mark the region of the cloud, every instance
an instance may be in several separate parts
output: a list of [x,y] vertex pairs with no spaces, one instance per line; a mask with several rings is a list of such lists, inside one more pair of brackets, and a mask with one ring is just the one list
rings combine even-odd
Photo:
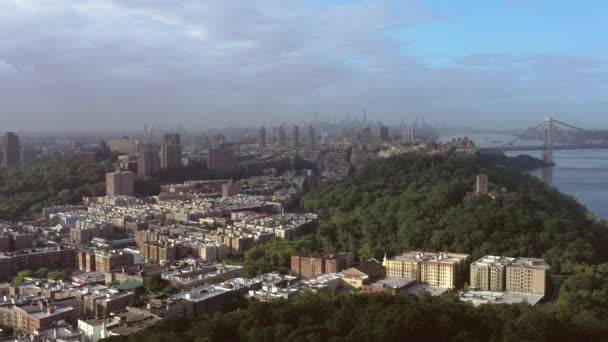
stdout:
[[[405,4],[384,0],[345,1],[329,3],[300,0],[233,1],[147,0],[5,0],[0,3],[0,101],[5,104],[0,116],[7,129],[25,130],[46,128],[59,129],[93,128],[122,130],[142,127],[144,122],[172,126],[179,123],[197,129],[233,124],[258,125],[262,122],[298,122],[316,112],[322,117],[342,118],[345,112],[359,113],[366,107],[370,116],[387,121],[397,122],[423,115],[440,122],[495,124],[502,120],[511,125],[529,120],[521,111],[534,112],[563,101],[563,96],[576,82],[577,94],[588,89],[593,94],[605,89],[606,79],[603,61],[583,57],[561,56],[517,56],[493,53],[463,56],[447,67],[431,67],[423,59],[403,53],[415,47],[416,41],[405,42],[392,36],[392,32],[447,19],[422,1],[410,1]],[[591,101],[584,110],[596,113]]]

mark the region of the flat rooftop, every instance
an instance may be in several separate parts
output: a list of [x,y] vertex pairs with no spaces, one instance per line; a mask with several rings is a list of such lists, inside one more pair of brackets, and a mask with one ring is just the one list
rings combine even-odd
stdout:
[[454,253],[446,252],[439,252],[435,253],[415,251],[409,251],[411,252],[406,252],[387,260],[417,262],[424,261],[459,262],[464,259],[466,259],[470,256],[467,254]]
[[498,256],[487,255],[470,264],[472,265],[485,266],[505,266],[527,268],[531,268],[548,270],[550,268],[544,259],[536,258],[518,258]]
[[42,319],[50,317],[74,310],[72,307],[59,307],[55,308],[53,313],[49,313],[46,311],[40,311],[29,313],[34,317],[35,317],[39,319]]
[[418,295],[424,292],[428,293],[432,296],[439,296],[445,293],[451,289],[447,288],[441,287],[426,285],[428,284],[417,284],[419,285],[415,285],[407,290],[407,292],[414,295]]
[[417,282],[417,279],[413,278],[392,277],[388,277],[383,279],[378,280],[370,284],[370,286],[381,286],[385,288],[396,289],[406,287],[412,284]]
[[470,290],[460,294],[458,298],[462,301],[471,303],[476,306],[484,304],[506,304],[527,303],[532,306],[533,306],[542,300],[544,295],[509,292],[474,291]]

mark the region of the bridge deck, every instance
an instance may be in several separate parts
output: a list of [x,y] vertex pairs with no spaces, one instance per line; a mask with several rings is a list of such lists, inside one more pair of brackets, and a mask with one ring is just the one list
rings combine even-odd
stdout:
[[[552,150],[568,150],[589,149],[608,149],[608,144],[589,144],[587,145],[554,145]],[[502,146],[504,147],[490,148],[486,149],[499,149],[505,151],[541,151],[545,149],[544,146]]]

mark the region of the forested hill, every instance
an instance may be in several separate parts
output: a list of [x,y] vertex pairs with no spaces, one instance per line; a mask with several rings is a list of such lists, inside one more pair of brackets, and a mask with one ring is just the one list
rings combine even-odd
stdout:
[[[592,263],[605,259],[598,245],[604,242],[606,227],[590,218],[585,208],[570,196],[563,195],[534,177],[524,175],[518,172],[530,163],[524,159],[495,156],[478,156],[452,154],[443,156],[410,155],[375,160],[367,168],[344,180],[327,186],[307,195],[302,201],[302,209],[318,213],[321,218],[319,237],[325,249],[353,251],[362,259],[373,257],[380,258],[386,252],[389,256],[411,249],[470,253],[474,259],[487,254],[515,256],[544,257],[551,266],[553,272],[571,272],[577,263]],[[476,174],[484,173],[489,176],[490,190],[506,189],[517,193],[516,200],[510,204],[481,196],[471,201],[464,201],[465,194],[473,190]]]
[[14,219],[25,213],[31,213],[41,211],[44,207],[56,205],[73,204],[81,202],[83,196],[99,196],[105,194],[105,174],[113,169],[109,162],[101,163],[82,163],[72,160],[52,160],[14,167],[8,167],[0,169],[0,219]]

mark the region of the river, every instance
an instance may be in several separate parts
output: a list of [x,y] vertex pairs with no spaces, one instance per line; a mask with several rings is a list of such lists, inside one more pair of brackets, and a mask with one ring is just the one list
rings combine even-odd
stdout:
[[[550,170],[537,169],[529,173],[546,181],[557,188],[562,192],[574,196],[584,205],[599,218],[608,219],[608,149],[599,150],[554,150],[554,161],[556,165]],[[501,146],[516,138],[510,135],[494,134],[462,134],[443,137],[439,139],[444,141],[455,137],[468,135],[479,147],[492,147]],[[508,152],[509,155],[527,154],[542,159],[542,151],[518,151],[516,152]],[[518,143],[525,145],[542,145],[539,141],[523,141]]]

